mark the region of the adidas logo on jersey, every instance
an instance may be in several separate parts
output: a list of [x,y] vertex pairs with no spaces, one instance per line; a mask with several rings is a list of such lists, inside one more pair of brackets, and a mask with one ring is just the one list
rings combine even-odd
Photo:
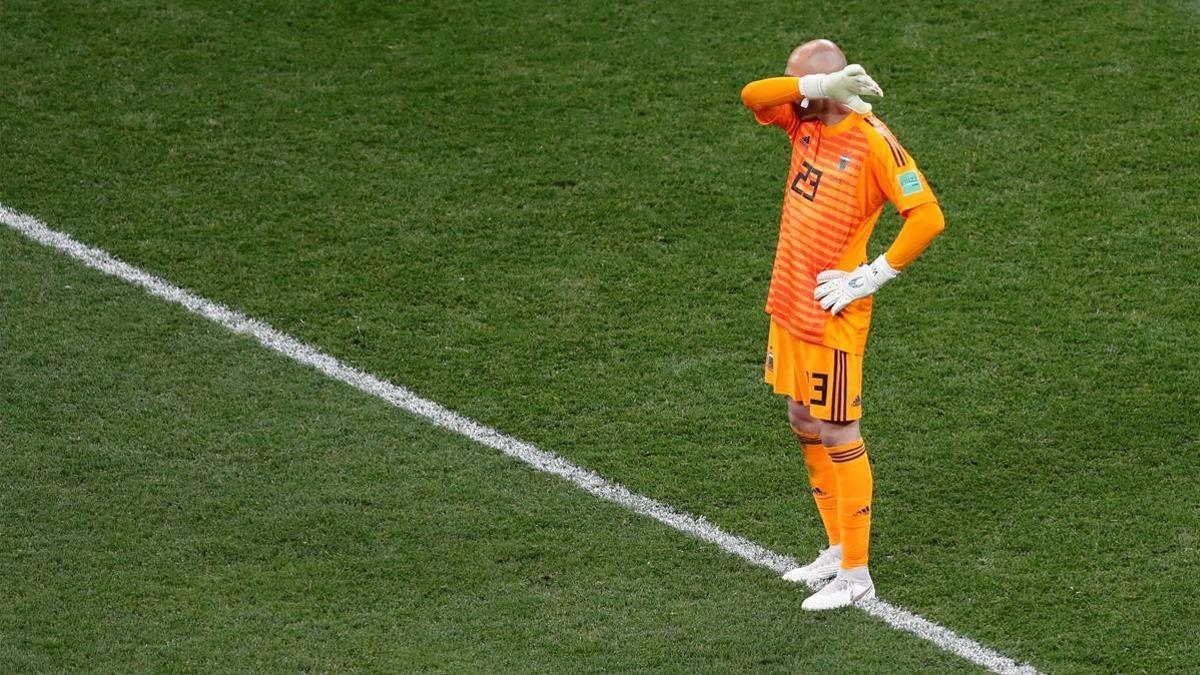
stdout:
[[871,508],[870,505],[867,505],[856,511],[853,515],[856,516],[869,516],[871,512]]
[[851,405],[854,407],[861,407],[862,404],[861,395],[857,395],[853,400]]

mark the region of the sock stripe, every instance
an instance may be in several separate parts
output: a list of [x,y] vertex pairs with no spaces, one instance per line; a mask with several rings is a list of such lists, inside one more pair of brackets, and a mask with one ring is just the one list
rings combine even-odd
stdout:
[[800,443],[805,446],[822,444],[819,434],[811,434],[797,430],[793,426],[792,431],[797,437]]
[[844,451],[834,452],[829,453],[831,460],[836,463],[844,463],[858,458],[866,453],[865,444],[860,444]]
[[842,458],[832,458],[833,463],[845,463],[856,459],[864,455],[865,455],[865,449],[853,455]]
[[843,449],[837,449],[837,447],[828,449],[831,457],[846,455],[861,449],[865,448],[865,443],[861,441],[843,446],[839,446]]

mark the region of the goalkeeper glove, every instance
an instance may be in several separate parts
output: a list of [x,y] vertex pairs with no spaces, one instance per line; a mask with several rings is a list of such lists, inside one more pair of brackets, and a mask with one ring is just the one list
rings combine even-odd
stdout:
[[865,94],[883,97],[883,91],[879,86],[865,71],[861,65],[852,64],[835,73],[806,75],[799,78],[800,93],[807,98],[822,98],[831,99],[846,105],[857,113],[866,114],[872,111],[872,105],[862,99],[861,95]]
[[856,300],[866,297],[874,293],[885,283],[896,277],[900,273],[892,267],[884,255],[880,255],[873,263],[860,265],[852,271],[828,270],[819,273],[816,278],[818,284],[814,292],[814,298],[819,301],[821,307],[836,315],[847,306]]

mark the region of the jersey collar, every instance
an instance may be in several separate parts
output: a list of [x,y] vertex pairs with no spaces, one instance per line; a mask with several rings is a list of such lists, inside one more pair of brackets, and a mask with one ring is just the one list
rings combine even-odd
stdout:
[[844,119],[833,125],[825,126],[823,122],[818,122],[822,125],[822,134],[831,136],[839,134],[852,128],[863,116],[854,112],[850,112]]

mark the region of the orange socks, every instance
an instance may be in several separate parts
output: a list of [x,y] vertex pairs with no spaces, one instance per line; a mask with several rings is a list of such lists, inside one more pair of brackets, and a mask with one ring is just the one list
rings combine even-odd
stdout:
[[839,523],[838,490],[838,477],[833,463],[827,451],[823,446],[819,436],[795,431],[802,446],[813,496],[831,546],[841,543],[842,539]]
[[842,544],[842,569],[850,569],[867,565],[871,519],[870,515],[873,486],[873,478],[864,442],[860,439],[846,444],[825,449],[818,435],[795,432],[802,446],[814,498],[831,546]]
[[836,475],[837,493],[837,518],[843,545],[843,556],[841,567],[845,570],[867,565],[870,530],[873,478],[864,443],[860,440],[826,449]]

